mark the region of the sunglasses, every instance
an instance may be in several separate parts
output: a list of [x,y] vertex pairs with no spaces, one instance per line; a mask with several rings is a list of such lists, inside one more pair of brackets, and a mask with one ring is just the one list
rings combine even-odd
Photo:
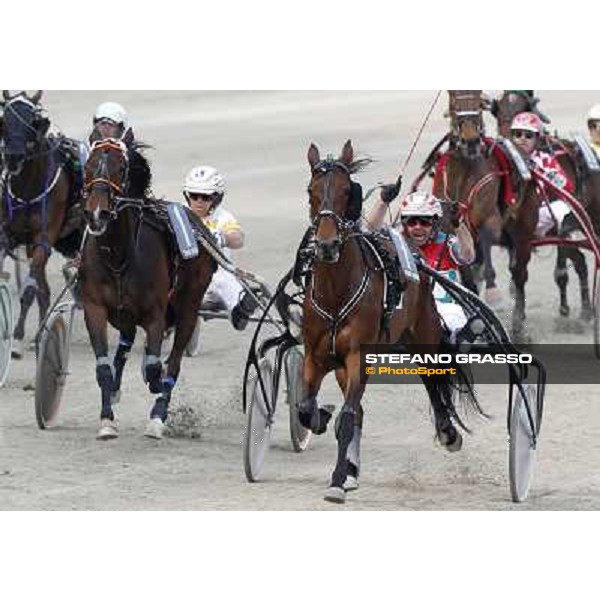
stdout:
[[409,227],[412,227],[418,225],[425,227],[429,227],[433,225],[433,219],[428,217],[408,217],[402,220],[403,224]]
[[533,139],[538,135],[533,132],[529,131],[515,131],[511,132],[511,137],[515,139],[526,138],[524,139],[531,140]]
[[214,200],[214,199],[213,195],[202,194],[194,193],[187,193],[187,197],[189,201],[199,201],[210,202]]

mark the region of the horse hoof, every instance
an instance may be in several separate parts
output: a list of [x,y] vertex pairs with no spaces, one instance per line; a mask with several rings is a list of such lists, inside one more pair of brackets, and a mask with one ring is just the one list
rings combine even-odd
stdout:
[[593,310],[590,308],[585,307],[587,308],[582,308],[580,314],[580,319],[585,322],[590,322],[593,318]]
[[489,306],[493,308],[497,307],[502,304],[502,293],[499,288],[495,287],[493,288],[489,288],[485,290],[485,301]]
[[24,355],[24,344],[23,340],[19,340],[13,339],[12,343],[11,354],[11,358],[18,360],[22,359]]
[[121,390],[118,390],[111,393],[111,405],[114,405],[119,404],[121,397]]
[[346,493],[344,489],[337,487],[330,486],[326,491],[324,497],[326,501],[338,504],[344,504],[346,499]]
[[568,317],[570,313],[570,308],[567,306],[561,306],[559,310],[560,315],[563,317]]
[[158,417],[153,417],[149,422],[146,428],[144,433],[145,437],[159,440],[163,438],[164,422]]
[[462,447],[462,441],[463,443],[462,435],[458,432],[454,426],[439,430],[438,437],[440,443],[447,451],[452,453],[460,451]]
[[344,490],[347,492],[354,491],[358,489],[359,487],[359,483],[358,478],[350,475],[348,475],[344,484]]
[[447,445],[446,446],[446,450],[451,453],[457,452],[461,450],[463,442],[463,438],[460,432],[456,431],[456,436],[453,442]]
[[117,426],[115,422],[109,419],[101,419],[101,425],[97,433],[96,438],[98,440],[105,441],[118,438],[119,435]]

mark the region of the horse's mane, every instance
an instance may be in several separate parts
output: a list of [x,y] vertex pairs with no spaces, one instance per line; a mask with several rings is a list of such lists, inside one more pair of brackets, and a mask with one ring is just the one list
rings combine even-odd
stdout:
[[129,160],[129,196],[136,198],[145,198],[152,195],[151,187],[152,179],[152,175],[149,162],[142,151],[152,147],[148,145],[140,142],[135,142],[130,145],[128,154]]
[[370,158],[362,158],[354,161],[348,165],[348,169],[351,174],[354,174],[363,170],[372,163],[375,162]]

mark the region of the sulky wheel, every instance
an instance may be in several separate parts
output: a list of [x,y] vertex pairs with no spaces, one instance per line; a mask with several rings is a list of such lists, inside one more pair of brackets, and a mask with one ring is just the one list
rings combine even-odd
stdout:
[[46,429],[54,424],[59,410],[62,394],[66,381],[68,365],[68,328],[63,314],[57,311],[51,315],[43,331],[38,349],[36,379],[35,402],[35,411],[37,423],[40,429]]
[[13,330],[13,316],[12,299],[9,287],[3,280],[0,284],[0,388],[5,383],[9,369],[11,357],[12,336]]
[[517,387],[515,386],[509,434],[509,475],[512,500],[517,503],[523,502],[527,498],[533,473],[533,465],[536,451],[535,442],[537,435],[532,430],[525,403],[528,402],[533,417],[534,427],[538,428],[539,421],[537,399],[537,384],[523,384],[526,395],[526,401]]
[[289,406],[290,432],[292,445],[295,452],[303,452],[308,446],[312,435],[311,431],[303,427],[300,423],[298,415],[298,408],[304,394],[303,375],[304,357],[300,350],[293,348],[286,353],[285,358],[286,390],[287,402]]
[[268,359],[264,358],[259,363],[259,368],[264,389],[260,382],[256,372],[252,372],[247,383],[249,387],[249,405],[247,411],[247,425],[244,440],[244,467],[246,476],[249,482],[256,482],[261,476],[267,452],[269,448],[273,424],[273,415],[269,413],[264,397],[274,411],[273,390],[273,369]]

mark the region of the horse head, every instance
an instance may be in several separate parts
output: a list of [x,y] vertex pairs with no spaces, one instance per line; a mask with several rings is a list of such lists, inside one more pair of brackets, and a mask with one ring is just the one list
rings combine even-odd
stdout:
[[344,234],[354,227],[356,221],[348,218],[353,192],[358,184],[352,183],[351,174],[355,170],[354,153],[351,142],[349,139],[343,147],[341,156],[337,159],[330,155],[325,159],[321,160],[318,148],[313,143],[309,148],[307,157],[311,170],[311,178],[308,188],[310,204],[310,215],[316,240],[316,259],[328,263],[335,263],[339,261],[341,248],[344,240]]
[[85,166],[84,181],[84,195],[85,199],[84,212],[90,233],[94,235],[103,235],[110,221],[116,218],[116,200],[127,192],[129,161],[127,148],[122,141],[109,138],[93,142],[89,158]]
[[10,175],[18,175],[21,171],[26,160],[31,159],[42,152],[41,146],[50,125],[49,119],[44,116],[42,107],[39,103],[42,95],[40,90],[30,98],[24,91],[12,96],[4,89],[2,103],[3,109],[2,125],[0,129],[3,143],[2,150],[2,159]]
[[515,90],[509,90],[503,92],[502,96],[493,102],[492,111],[498,122],[498,135],[505,137],[509,137],[511,124],[516,115],[523,112],[530,112],[535,111],[539,99],[533,96],[533,91]]
[[484,133],[484,125],[482,111],[482,90],[449,90],[449,109],[448,114],[451,119],[451,139],[453,143],[466,158],[474,158],[479,156],[481,151],[481,144]]

